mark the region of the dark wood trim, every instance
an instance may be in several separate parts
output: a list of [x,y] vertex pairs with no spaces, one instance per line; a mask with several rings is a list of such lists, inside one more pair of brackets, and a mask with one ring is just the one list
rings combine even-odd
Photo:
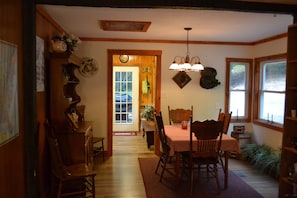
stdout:
[[[185,44],[188,42],[184,40],[164,40],[146,39],[131,39],[113,38],[97,38],[81,37],[83,38],[79,38],[83,41],[95,41],[114,42],[131,42],[150,43],[160,43],[179,44]],[[189,44],[197,44],[222,45],[254,45],[255,42],[229,42],[211,41],[188,41]]]
[[260,63],[264,61],[278,59],[286,59],[287,55],[286,53],[282,53],[284,54],[280,54],[262,57],[255,58],[254,76],[254,91],[253,110],[253,123],[269,128],[279,131],[283,131],[283,125],[269,122],[261,120],[259,117],[260,105],[260,93],[259,89],[260,83],[260,77],[261,73],[260,69]]
[[36,18],[35,5],[32,0],[27,2],[23,1],[23,44],[22,48],[23,58],[23,83],[23,94],[24,98],[22,99],[23,103],[24,134],[24,151],[19,152],[24,152],[25,170],[25,189],[26,197],[39,197],[39,184],[37,175],[38,175],[38,138],[37,120],[36,99],[36,51],[35,47],[36,23]]
[[[229,111],[229,92],[230,80],[229,82],[230,76],[230,63],[233,62],[239,62],[248,63],[249,65],[249,75],[247,81],[248,79],[248,95],[247,111],[247,117],[240,119],[232,119],[229,121],[233,123],[240,122],[249,122],[251,121],[252,107],[252,98],[253,88],[252,84],[253,80],[253,59],[239,58],[226,58],[226,76],[225,95],[225,113],[228,113]],[[232,116],[233,115],[237,112],[232,112]]]
[[265,38],[251,43],[251,45],[257,45],[263,43],[272,41],[287,37],[287,33],[283,33],[283,34],[276,35],[271,37]]
[[67,31],[64,30],[66,29],[64,29],[49,15],[41,6],[37,5],[36,6],[36,12],[40,14],[42,16],[51,24],[59,31],[62,33]]
[[[108,148],[107,155],[110,156],[112,155],[113,136],[112,135],[112,117],[113,113],[112,108],[113,110],[112,103],[112,92],[113,94],[112,86],[113,82],[112,84],[113,75],[112,77],[113,61],[113,55],[119,55],[124,54],[126,55],[155,56],[157,57],[156,74],[156,91],[155,106],[157,112],[161,111],[160,110],[161,104],[161,59],[162,51],[158,50],[129,50],[113,49],[109,49],[108,52],[108,86],[107,91],[108,105],[107,103],[108,111],[107,109],[108,115],[107,114],[108,122]],[[155,136],[155,153],[158,154],[160,153],[160,149],[158,136]]]

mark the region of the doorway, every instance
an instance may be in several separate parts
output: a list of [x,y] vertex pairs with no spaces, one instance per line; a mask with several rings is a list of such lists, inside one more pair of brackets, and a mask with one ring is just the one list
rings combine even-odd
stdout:
[[[154,75],[155,81],[154,88],[154,98],[153,98],[156,111],[160,111],[160,104],[161,70],[161,53],[163,53],[159,50],[108,50],[108,152],[108,156],[112,156],[113,136],[114,126],[113,126],[114,104],[113,106],[114,91],[113,93],[114,87],[113,81],[114,77],[114,66],[119,66],[113,62],[115,62],[113,58],[116,56],[123,55],[134,56],[138,57],[145,56],[154,56],[155,60],[155,70]],[[155,140],[155,153],[158,154],[160,153],[159,143],[159,139],[156,135]],[[141,69],[139,72],[141,73]],[[139,112],[138,110],[138,114],[139,116]]]

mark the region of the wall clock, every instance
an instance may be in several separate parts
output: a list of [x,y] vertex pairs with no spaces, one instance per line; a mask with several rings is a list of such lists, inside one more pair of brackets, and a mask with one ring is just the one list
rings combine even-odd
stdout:
[[120,62],[123,63],[127,63],[129,60],[129,56],[127,55],[120,55],[119,58]]

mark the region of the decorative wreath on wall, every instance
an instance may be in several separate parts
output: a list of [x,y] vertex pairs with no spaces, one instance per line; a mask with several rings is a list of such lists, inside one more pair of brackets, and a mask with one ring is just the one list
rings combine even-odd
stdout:
[[85,77],[89,77],[94,75],[99,70],[97,62],[92,58],[88,57],[84,57],[83,59],[82,57],[82,61],[81,66],[79,72],[80,70],[81,75]]

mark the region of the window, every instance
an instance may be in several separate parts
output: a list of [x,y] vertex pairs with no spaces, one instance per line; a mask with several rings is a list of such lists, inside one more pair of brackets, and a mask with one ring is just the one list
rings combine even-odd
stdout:
[[251,108],[252,78],[251,76],[253,67],[252,63],[254,63],[252,59],[227,58],[226,61],[226,97],[225,112],[232,112],[231,122],[243,122],[243,121],[247,122],[251,120]]
[[283,53],[282,55],[276,55],[267,57],[257,58],[255,60],[256,69],[255,70],[255,89],[256,97],[254,113],[255,122],[270,127],[277,129],[281,129],[283,124],[284,116],[284,112],[286,80],[286,57]]

